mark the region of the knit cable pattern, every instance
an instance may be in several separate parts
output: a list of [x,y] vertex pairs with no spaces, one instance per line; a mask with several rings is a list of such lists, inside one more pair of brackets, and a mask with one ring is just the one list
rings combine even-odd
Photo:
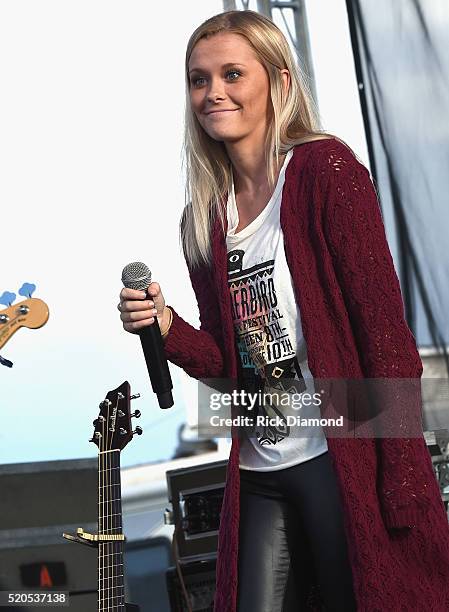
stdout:
[[[387,241],[379,203],[367,169],[353,157],[348,149],[335,147],[322,153],[319,173],[316,180],[323,193],[324,211],[324,231],[335,266],[339,283],[358,348],[364,377],[373,379],[405,378],[405,384],[379,381],[374,390],[377,401],[392,408],[388,411],[389,426],[397,438],[376,438],[380,462],[380,494],[385,522],[388,527],[400,528],[415,524],[419,515],[429,507],[428,489],[429,483],[423,479],[422,468],[428,464],[428,451],[422,434],[414,439],[403,437],[411,418],[420,423],[422,402],[419,384],[407,383],[407,379],[419,379],[423,370],[415,340],[404,318],[404,308],[398,279]],[[427,470],[427,480],[435,481],[434,474]]]
[[[281,222],[287,259],[301,316],[310,369],[314,378],[371,379],[397,383],[380,386],[371,398],[374,410],[387,405],[393,431],[406,431],[409,418],[419,419],[421,411],[420,380],[422,365],[414,338],[406,323],[399,284],[386,238],[377,196],[367,170],[343,143],[332,138],[297,146],[286,171],[281,208]],[[329,452],[342,496],[345,529],[357,603],[359,612],[441,612],[449,610],[449,528],[447,518],[422,431],[413,437],[359,438],[328,438]],[[164,344],[168,359],[196,378],[222,376],[237,378],[239,370],[227,282],[225,235],[217,223],[212,235],[214,264],[212,272],[202,269],[191,276],[200,314],[201,330],[196,330],[173,310],[173,323]],[[234,435],[227,470],[226,484],[220,519],[214,612],[237,612],[238,579],[239,501],[239,439]],[[309,611],[321,610],[318,584],[313,580],[309,585]],[[404,386],[399,386],[399,380],[412,381]]]

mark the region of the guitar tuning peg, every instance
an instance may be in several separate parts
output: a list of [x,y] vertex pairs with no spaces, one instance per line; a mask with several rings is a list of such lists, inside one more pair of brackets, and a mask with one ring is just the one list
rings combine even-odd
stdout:
[[140,418],[141,414],[140,410],[137,409],[135,412],[131,413],[131,417]]
[[11,305],[14,301],[16,297],[16,294],[9,292],[5,291],[0,297],[0,304],[2,304],[6,306],[11,306]]
[[134,394],[130,396],[130,400],[132,400],[140,398],[140,393],[135,393],[137,394]]
[[19,289],[18,293],[22,296],[31,298],[31,297],[34,292],[36,288],[36,285],[29,283],[24,283],[20,289]]
[[136,434],[138,435],[142,435],[143,431],[143,429],[139,426],[138,425],[134,431],[132,431],[133,436],[134,435]]

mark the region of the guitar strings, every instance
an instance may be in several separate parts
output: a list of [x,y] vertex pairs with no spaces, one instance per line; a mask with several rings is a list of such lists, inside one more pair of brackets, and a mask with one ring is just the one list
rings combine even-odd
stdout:
[[[117,494],[116,494],[114,478],[114,465],[112,451],[112,444],[113,432],[111,432],[111,452],[108,459],[112,465],[110,469],[111,483],[110,491],[111,495],[110,503],[111,515],[111,534],[118,528],[113,525],[118,522],[118,514],[115,514],[114,509],[115,499]],[[112,610],[114,607],[114,599],[118,609],[119,605],[118,584],[114,584],[114,569],[117,569],[117,565],[115,562],[115,542],[108,543],[108,550],[111,549],[112,553],[112,565],[111,580],[112,586],[111,590],[112,604]],[[117,421],[118,409],[118,395],[116,399],[115,413],[116,417],[114,425],[114,430]],[[118,480],[118,474],[116,480]]]
[[[120,449],[112,449],[113,433],[109,434],[109,411],[108,417],[103,423],[102,447],[107,449],[101,451],[99,455],[99,475],[100,491],[103,491],[101,502],[101,528],[99,532],[107,534],[122,533],[122,525],[118,522],[121,516],[120,483],[120,464],[119,459],[120,455]],[[124,583],[123,544],[121,540],[106,542],[99,542],[99,608],[104,610],[125,609],[124,594]],[[101,566],[104,572],[102,578],[100,570]],[[117,471],[116,477],[114,480],[114,472]],[[116,562],[116,556],[121,563]],[[117,457],[117,462],[113,461]],[[119,453],[116,457],[115,452]],[[107,608],[103,607],[106,603]],[[115,569],[117,573],[113,574]]]
[[[98,500],[99,506],[99,526],[98,533],[103,534],[121,534],[123,525],[119,522],[122,517],[121,506],[120,465],[120,449],[112,449],[114,430],[109,434],[110,410],[111,403],[107,403],[107,417],[102,422],[102,432],[98,462],[99,474],[98,478],[99,486]],[[98,574],[99,588],[98,595],[99,610],[125,610],[123,540],[113,541],[98,541]],[[114,410],[116,416],[118,412],[119,397]]]
[[[114,451],[118,454],[112,456],[118,460],[115,463],[115,472],[116,476],[115,481],[115,491],[114,491],[112,504],[116,525],[116,530],[119,534],[123,533],[121,505],[121,486],[120,463],[120,449],[118,448]],[[119,540],[115,542],[112,542],[113,558],[117,555],[119,560],[122,565],[114,564],[118,572],[116,583],[118,603],[117,609],[125,609],[124,580],[124,563],[123,550],[124,546],[123,541]],[[116,413],[118,416],[118,411],[120,399],[120,395],[117,396]]]
[[[98,455],[98,464],[99,476],[98,474],[99,488],[98,500],[99,502],[99,519],[98,532],[99,534],[103,533],[104,525],[103,511],[104,495],[104,477],[101,464],[102,460],[102,456],[101,451],[102,451],[105,437],[104,426],[104,421],[101,421],[102,429],[100,441],[100,451]],[[98,609],[102,610],[101,594],[104,575],[102,576],[102,558],[102,552],[101,543],[98,541]]]
[[[113,515],[113,509],[111,506],[114,493],[112,489],[113,483],[113,474],[110,463],[112,458],[111,453],[107,453],[106,458],[107,468],[107,473],[109,480],[108,492],[109,496],[107,509],[108,511],[108,521],[110,525],[108,529],[108,534],[112,534],[114,530],[113,525],[114,520]],[[115,594],[114,575],[114,569],[115,565],[113,557],[111,564],[108,556],[108,569],[110,576],[110,587],[108,595],[110,599],[108,602],[108,608],[109,610],[109,604],[112,611],[114,608]],[[110,431],[109,438],[109,446],[108,450],[112,450],[112,441],[114,432]],[[106,542],[105,551],[109,552],[112,547],[110,542]]]
[[[102,483],[101,489],[102,493],[101,504],[101,527],[98,532],[106,535],[109,531],[109,520],[110,518],[108,510],[109,502],[109,492],[110,484],[109,480],[108,451],[108,445],[109,429],[108,425],[110,416],[109,411],[110,403],[107,406],[107,417],[102,423],[103,430],[102,441],[102,451],[99,455],[100,478]],[[111,568],[108,563],[109,555],[108,556],[107,542],[98,541],[99,551],[99,570],[101,567],[102,572],[99,571],[99,589],[98,595],[99,599],[99,610],[110,610],[111,586]]]

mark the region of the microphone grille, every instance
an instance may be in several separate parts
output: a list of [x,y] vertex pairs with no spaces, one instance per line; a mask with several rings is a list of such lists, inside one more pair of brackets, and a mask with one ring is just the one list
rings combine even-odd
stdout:
[[132,262],[125,266],[122,272],[122,282],[125,287],[137,290],[146,290],[151,283],[151,272],[145,264],[141,262]]

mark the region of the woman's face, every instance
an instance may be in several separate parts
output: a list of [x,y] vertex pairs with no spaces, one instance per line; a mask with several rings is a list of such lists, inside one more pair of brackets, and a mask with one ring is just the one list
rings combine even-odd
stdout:
[[251,47],[241,35],[230,33],[218,33],[207,39],[203,38],[194,47],[189,62],[190,98],[192,109],[201,125],[210,137],[218,141],[235,142],[244,139],[260,143],[265,135],[270,114],[269,89],[269,81],[267,73],[261,63],[257,60]]

